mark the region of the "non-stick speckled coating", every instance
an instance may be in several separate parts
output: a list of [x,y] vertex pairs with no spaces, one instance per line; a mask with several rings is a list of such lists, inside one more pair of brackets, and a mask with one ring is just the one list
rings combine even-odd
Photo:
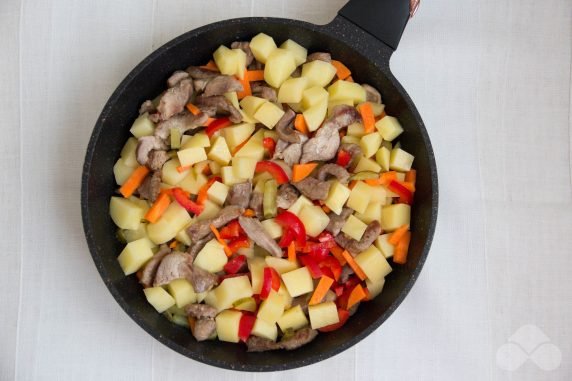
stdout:
[[[269,18],[242,18],[211,24],[187,33],[171,41],[153,53],[134,69],[118,87],[104,108],[96,124],[88,147],[83,170],[81,204],[85,234],[95,264],[109,290],[120,305],[144,330],[169,347],[188,357],[213,366],[242,371],[277,371],[309,365],[335,355],[357,343],[381,325],[399,305],[414,283],[428,254],[436,223],[438,198],[436,165],[428,136],[422,121],[410,98],[389,71],[389,60],[392,50],[341,17],[337,17],[333,22],[325,26],[318,26],[299,21]],[[408,264],[395,269],[387,278],[383,293],[372,302],[363,303],[357,312],[341,330],[321,335],[311,343],[295,351],[279,351],[260,353],[247,353],[244,346],[216,341],[197,343],[188,330],[172,324],[149,305],[135,276],[125,277],[115,259],[123,247],[115,238],[115,228],[108,214],[109,200],[116,190],[112,168],[129,133],[129,128],[137,114],[139,105],[146,99],[152,99],[165,88],[166,79],[175,70],[205,63],[220,44],[228,44],[237,40],[248,40],[259,32],[264,32],[272,36],[280,43],[290,37],[312,51],[329,51],[333,57],[342,61],[352,70],[356,82],[368,82],[380,90],[388,113],[399,118],[406,131],[401,139],[404,147],[416,157],[414,165],[418,172],[417,185],[412,220],[413,236]]]

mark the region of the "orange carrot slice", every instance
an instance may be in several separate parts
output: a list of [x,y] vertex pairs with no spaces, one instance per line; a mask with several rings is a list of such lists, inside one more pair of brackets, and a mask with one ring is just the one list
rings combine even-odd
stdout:
[[169,206],[171,202],[171,200],[168,193],[167,192],[161,193],[146,214],[145,219],[151,223],[156,223],[159,219],[164,213]]
[[337,73],[336,74],[339,79],[344,80],[349,77],[351,76],[351,71],[341,62],[336,60],[332,60],[331,63],[336,69]]
[[149,172],[149,169],[145,166],[138,166],[133,172],[121,187],[120,186],[119,192],[126,198],[130,197],[142,183]]
[[309,176],[312,171],[317,167],[317,163],[307,163],[305,164],[297,164],[293,165],[292,172],[292,181],[294,182],[298,182]]
[[365,273],[363,271],[358,264],[347,250],[344,250],[342,254],[343,256],[346,260],[348,264],[359,278],[361,280],[365,280],[367,277]]
[[334,281],[333,279],[327,276],[323,275],[320,280],[308,304],[310,305],[319,304],[325,296],[330,288]]

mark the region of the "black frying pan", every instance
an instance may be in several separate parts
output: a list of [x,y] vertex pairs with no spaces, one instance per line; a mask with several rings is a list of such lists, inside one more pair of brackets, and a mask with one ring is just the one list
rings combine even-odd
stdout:
[[[415,282],[428,253],[436,224],[438,197],[436,164],[427,132],[413,102],[390,71],[389,60],[399,41],[410,14],[409,0],[351,0],[328,25],[319,26],[296,20],[268,18],[241,18],[214,23],[189,32],[169,42],[150,55],[133,70],[115,91],[105,106],[96,124],[89,143],[83,170],[81,200],[83,223],[87,241],[96,266],[109,290],[121,306],[137,324],[158,340],[179,353],[201,362],[223,368],[248,371],[273,371],[294,368],[318,362],[349,348],[371,333],[385,321],[403,300]],[[279,351],[260,353],[247,353],[244,346],[216,341],[197,343],[188,330],[171,323],[147,303],[141,288],[134,276],[125,277],[115,259],[123,247],[115,238],[115,227],[108,214],[109,200],[116,188],[112,168],[129,133],[129,127],[138,114],[138,107],[145,99],[152,99],[164,89],[168,77],[175,70],[206,63],[212,56],[212,52],[221,44],[229,45],[235,40],[248,40],[260,32],[265,32],[280,43],[290,37],[311,51],[326,51],[349,67],[356,82],[367,82],[380,90],[387,112],[399,119],[405,130],[401,138],[403,146],[414,155],[418,175],[412,219],[413,234],[407,266],[395,266],[394,270],[387,278],[383,293],[373,301],[361,305],[358,311],[341,330],[319,336],[313,342],[295,351]]]

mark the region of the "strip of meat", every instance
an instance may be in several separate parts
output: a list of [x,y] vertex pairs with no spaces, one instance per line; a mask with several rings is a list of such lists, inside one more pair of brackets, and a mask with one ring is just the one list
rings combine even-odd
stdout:
[[253,82],[251,85],[251,91],[253,95],[262,98],[266,99],[271,102],[276,102],[277,100],[277,95],[276,91],[272,88],[268,86],[266,86],[258,82]]
[[382,230],[379,221],[372,221],[367,227],[362,237],[359,241],[352,238],[343,233],[336,235],[335,239],[338,244],[345,249],[354,256],[364,251],[372,245],[376,238],[380,235]]
[[308,54],[306,62],[310,62],[312,61],[319,60],[330,63],[331,61],[331,57],[330,53],[320,52],[315,52],[315,53]]
[[162,183],[161,175],[161,171],[159,170],[153,172],[151,176],[147,176],[143,182],[138,188],[137,190],[141,198],[154,202],[159,195],[161,190],[161,181]]
[[331,184],[330,182],[321,181],[313,177],[309,176],[298,182],[292,184],[305,196],[312,200],[325,200],[328,196],[329,191]]
[[234,205],[244,209],[248,208],[250,200],[252,189],[252,185],[250,181],[246,182],[235,184],[230,188],[229,194],[226,201],[226,205]]
[[366,93],[366,99],[368,102],[377,103],[382,103],[382,100],[381,95],[378,90],[373,87],[370,85],[366,84],[362,84],[362,87],[365,89]]
[[299,163],[302,155],[302,144],[300,143],[292,143],[283,151],[282,156],[283,154],[283,159],[287,166],[291,167],[294,165]]
[[158,137],[164,140],[168,139],[170,135],[171,129],[178,129],[182,136],[186,131],[198,128],[204,125],[208,119],[208,116],[203,113],[196,115],[190,113],[186,111],[174,116],[167,120],[159,123],[156,127],[154,132],[154,136]]
[[214,225],[217,229],[227,224],[231,221],[239,217],[242,213],[243,209],[237,206],[232,205],[224,208],[217,213],[217,215],[210,219],[195,222],[189,226],[186,230],[187,233],[193,242],[199,241],[210,233],[211,233],[210,224]]
[[180,81],[189,77],[189,75],[186,71],[178,70],[177,70],[169,77],[167,81],[168,87],[173,87],[177,85]]
[[263,218],[263,193],[259,192],[252,192],[250,201],[249,206],[250,209],[254,211],[256,217],[259,218]]
[[350,143],[345,143],[340,145],[340,150],[347,152],[351,155],[351,159],[347,166],[345,167],[348,168],[351,172],[356,167],[360,159],[363,154],[360,146],[356,144]]
[[274,152],[273,159],[283,159],[283,155],[284,151],[289,145],[289,143],[279,138],[276,143],[276,146]]
[[198,319],[195,323],[191,330],[193,335],[197,341],[203,341],[207,340],[215,333],[216,329],[216,322],[212,319]]
[[278,190],[277,197],[277,208],[287,209],[291,207],[295,202],[298,198],[298,192],[295,187],[288,183],[285,183],[280,186]]
[[190,247],[188,248],[187,252],[192,258],[192,262],[195,259],[197,254],[203,249],[206,244],[207,243],[214,238],[214,235],[211,231],[211,233],[206,235],[206,236],[199,240],[195,241],[192,242]]
[[348,281],[349,277],[354,274],[354,273],[353,269],[349,266],[348,265],[344,265],[342,268],[342,271],[340,275],[339,282],[341,284],[343,284]]
[[154,150],[164,150],[169,149],[164,140],[156,136],[144,136],[139,138],[136,150],[136,157],[139,164],[143,165],[147,165],[149,158],[149,154]]
[[206,304],[195,303],[193,304],[189,304],[184,308],[187,315],[198,319],[207,318],[211,319],[215,318],[217,314],[217,310],[216,308]]
[[250,218],[243,216],[239,216],[239,223],[242,228],[250,239],[252,239],[256,244],[264,249],[274,256],[277,257],[282,257],[282,251],[276,242],[267,232],[263,227],[260,221],[256,218]]
[[201,96],[197,97],[195,101],[196,105],[201,111],[209,116],[213,117],[217,114],[228,114],[230,120],[234,123],[238,123],[242,121],[242,115],[232,104],[226,97],[220,95],[209,97]]
[[176,114],[182,112],[189,99],[193,93],[193,85],[191,79],[183,79],[175,86],[168,89],[161,98],[157,109],[161,115],[162,120],[167,120]]
[[344,207],[339,215],[332,211],[327,216],[331,219],[325,229],[327,231],[331,233],[335,236],[339,234],[346,221],[353,212],[351,208]]
[[299,143],[302,141],[300,133],[294,130],[293,126],[293,122],[296,116],[295,112],[291,109],[287,109],[284,114],[281,118],[276,124],[275,129],[280,139],[286,142],[293,143]]
[[236,41],[231,43],[231,48],[234,49],[239,49],[243,50],[246,54],[246,66],[248,67],[253,62],[254,58],[253,54],[249,46],[249,42],[247,41]]
[[153,285],[156,287],[165,285],[171,282],[172,280],[184,278],[190,281],[191,277],[191,262],[188,254],[179,252],[172,252],[164,257],[157,269]]
[[204,89],[203,96],[213,96],[222,95],[229,92],[243,91],[243,86],[240,81],[235,78],[231,76],[225,75],[220,75],[209,80]]
[[320,167],[317,172],[315,177],[321,181],[325,181],[329,175],[336,177],[342,184],[346,184],[349,182],[350,174],[342,167],[336,164],[329,163]]
[[201,68],[196,66],[189,66],[186,70],[187,73],[194,79],[209,79],[217,76],[221,74],[217,71],[210,70]]
[[162,169],[162,167],[167,160],[169,160],[169,157],[166,151],[162,150],[154,150],[149,153],[147,165],[150,170],[154,171],[158,171]]
[[167,245],[162,244],[159,249],[153,256],[145,265],[142,271],[140,280],[138,281],[145,287],[151,287],[155,278],[156,273],[159,266],[163,258],[171,252],[171,249]]
[[316,338],[319,331],[307,328],[302,328],[278,342],[273,341],[265,338],[260,338],[252,335],[246,342],[248,352],[260,352],[279,349],[294,350],[310,342]]
[[147,113],[151,113],[157,110],[155,106],[151,100],[145,100],[140,107],[139,112],[140,116],[141,115],[147,112]]
[[302,310],[306,315],[308,312],[308,307],[310,296],[312,294],[307,294],[305,295],[301,295],[293,298],[292,300],[291,307],[296,307],[294,306],[300,305],[300,306]]
[[195,91],[197,94],[202,93],[205,89],[209,81],[209,79],[195,79],[197,80],[193,80],[193,84]]
[[191,266],[191,273],[187,278],[192,285],[195,292],[200,293],[208,291],[214,287],[218,282],[218,276],[207,271],[197,266]]
[[248,352],[261,352],[280,349],[280,345],[276,342],[272,340],[266,338],[262,338],[257,336],[250,336],[246,342]]

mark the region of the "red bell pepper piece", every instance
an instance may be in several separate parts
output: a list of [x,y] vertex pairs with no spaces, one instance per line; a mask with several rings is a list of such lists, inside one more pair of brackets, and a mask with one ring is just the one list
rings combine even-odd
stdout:
[[274,154],[276,143],[274,140],[274,139],[268,137],[263,139],[263,144],[264,148],[268,151],[270,157],[272,157]]
[[288,182],[289,180],[288,176],[284,170],[281,166],[273,162],[269,161],[261,161],[256,164],[255,171],[257,173],[263,172],[267,172],[271,174],[277,182],[280,185]]
[[209,138],[216,132],[222,129],[231,125],[232,125],[232,123],[228,117],[222,117],[224,118],[220,118],[216,119],[210,123],[207,127],[205,132]]
[[308,268],[313,279],[317,279],[321,277],[323,274],[318,264],[313,258],[308,255],[306,255],[298,257],[302,264]]
[[344,290],[344,286],[339,284],[334,284],[334,286],[332,286],[332,288],[335,293],[337,297],[339,297],[343,294]]
[[244,255],[240,255],[233,258],[225,264],[223,268],[226,273],[229,274],[235,274],[240,271],[240,270],[244,265],[246,262],[246,258]]
[[233,220],[221,229],[220,232],[221,238],[226,239],[230,239],[239,237],[242,233],[242,229],[239,224],[237,220]]
[[413,193],[403,185],[399,182],[395,180],[391,180],[389,184],[388,185],[388,189],[395,193],[399,195],[402,201],[407,204],[412,204],[413,198]]
[[342,267],[336,258],[335,258],[331,256],[328,256],[322,260],[319,265],[322,270],[323,273],[324,269],[329,269],[332,273],[333,277],[337,282],[339,279],[342,271]]
[[[292,213],[287,211],[282,211],[275,219],[276,223],[280,224],[286,231],[281,240],[279,244],[282,247],[287,247],[292,240],[290,237],[291,233],[295,236],[297,247],[304,247],[306,243],[306,230],[304,225],[300,219],[296,215]],[[289,242],[285,241],[290,238]]]
[[232,278],[241,276],[245,276],[245,275],[250,277],[250,273],[249,272],[247,273],[241,273],[229,274],[221,275],[219,276],[218,281],[219,285],[223,281],[228,278]]
[[348,311],[344,309],[338,308],[338,309],[339,322],[317,329],[321,332],[330,332],[338,329],[342,327],[346,322],[349,318],[349,313]]
[[290,243],[294,241],[296,237],[296,235],[292,229],[288,228],[286,228],[279,242],[279,246],[283,248],[287,247],[291,244]]
[[280,278],[277,272],[273,268],[269,267],[265,267],[263,271],[263,282],[260,297],[261,300],[266,300],[269,295],[271,290],[277,291],[280,287]]
[[327,242],[328,243],[332,243],[332,248],[335,244],[335,241],[334,236],[330,233],[325,231],[319,234],[317,238],[319,242],[323,242],[323,243]]
[[245,236],[239,236],[239,237],[231,241],[227,244],[228,249],[229,248],[232,253],[236,253],[240,248],[246,248],[250,247],[250,243],[247,237]]
[[246,313],[243,312],[239,324],[239,332],[238,336],[243,342],[247,341],[250,335],[256,320],[256,316],[252,314]]
[[172,194],[176,201],[184,208],[188,211],[196,215],[200,215],[205,207],[198,204],[193,201],[186,196],[184,192],[181,188],[172,188]]
[[341,150],[338,152],[336,164],[340,166],[344,167],[348,165],[351,159],[351,157],[350,153],[344,150]]

